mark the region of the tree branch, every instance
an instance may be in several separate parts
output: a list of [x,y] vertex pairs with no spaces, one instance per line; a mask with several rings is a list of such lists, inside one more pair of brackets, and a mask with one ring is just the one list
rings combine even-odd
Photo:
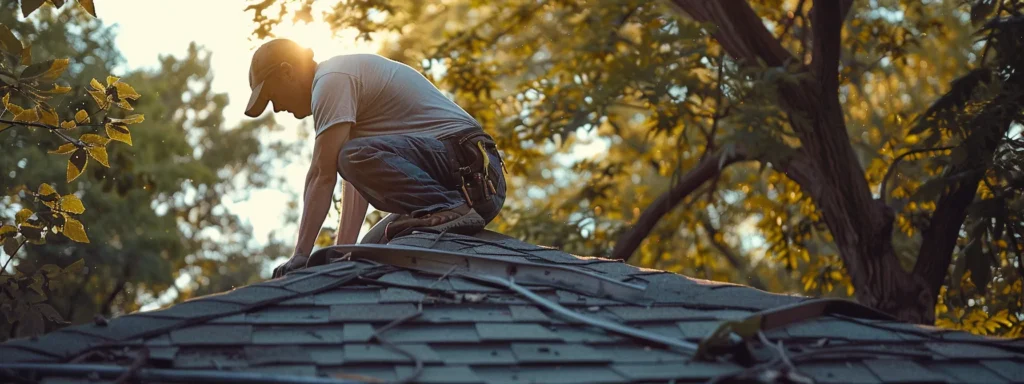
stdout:
[[27,241],[27,239],[22,241],[11,255],[8,255],[9,259],[4,263],[2,267],[0,267],[0,275],[2,275],[5,271],[7,266],[15,257],[17,253]]
[[883,201],[886,200],[888,194],[887,183],[890,177],[894,172],[899,163],[906,157],[910,155],[934,151],[942,151],[952,149],[955,147],[949,146],[944,147],[927,148],[911,150],[902,154],[895,158],[893,162],[887,170],[882,180],[879,191],[880,197]]
[[8,120],[4,119],[0,119],[0,123],[4,123],[12,125],[19,125],[33,127],[45,128],[63,139],[69,143],[74,144],[80,148],[85,146],[85,144],[78,140],[74,139],[59,131],[59,128],[45,124],[28,122]]
[[666,192],[660,196],[649,206],[645,210],[632,228],[618,239],[611,255],[612,259],[628,260],[662,217],[669,212],[700,186],[720,173],[722,169],[733,163],[747,159],[745,155],[737,151],[731,154],[725,154],[716,152],[715,156],[708,157],[699,163]]
[[[841,33],[843,20],[845,15],[843,3],[849,3],[853,0],[836,1],[832,0],[818,0],[813,3],[810,13],[813,37],[812,48],[812,60],[811,64],[812,72],[816,74],[820,85],[822,94],[826,97],[830,97],[838,92],[839,78],[838,66],[841,52]],[[849,9],[849,4],[844,8]]]
[[[937,295],[939,290],[944,283],[953,252],[969,207],[974,200],[979,184],[984,176],[984,171],[998,145],[999,140],[991,140],[985,132],[977,132],[986,128],[982,126],[976,126],[975,130],[961,145],[968,149],[968,160],[949,169],[945,174],[968,174],[962,181],[955,184],[950,192],[941,196],[937,202],[928,227],[922,233],[922,239],[913,273],[926,281],[933,294]],[[1001,121],[987,128],[1000,132],[1000,138],[1009,128],[1013,114],[1005,114]],[[1005,101],[997,101],[988,105],[1015,105]],[[979,119],[992,116],[984,112],[974,122],[979,124]]]
[[736,255],[727,245],[719,241],[715,237],[718,231],[713,225],[707,217],[702,215],[700,219],[702,225],[709,237],[712,245],[725,257],[732,267],[738,270],[743,274],[753,287],[762,290],[766,290],[767,286],[754,271],[750,270],[748,266],[741,260],[740,256]]
[[788,67],[788,72],[796,72],[789,81],[776,82],[779,107],[790,116],[790,124],[799,137],[802,156],[796,160],[807,164],[779,164],[781,169],[810,193],[815,204],[822,214],[856,289],[858,301],[907,321],[927,322],[933,319],[935,295],[928,297],[926,282],[901,268],[892,245],[892,210],[873,197],[847,131],[838,93],[838,61],[840,52],[842,23],[851,7],[851,0],[816,0],[812,6],[812,28],[815,47],[810,69],[797,60],[767,30],[747,2],[740,0],[670,0],[697,21],[716,25],[713,35],[727,53],[746,66]]
[[671,0],[670,3],[696,20],[703,23],[712,23],[718,28],[712,33],[715,38],[729,54],[739,61],[746,61],[748,65],[757,63],[758,59],[763,60],[769,66],[780,66],[794,58],[765,27],[762,21],[745,0]]

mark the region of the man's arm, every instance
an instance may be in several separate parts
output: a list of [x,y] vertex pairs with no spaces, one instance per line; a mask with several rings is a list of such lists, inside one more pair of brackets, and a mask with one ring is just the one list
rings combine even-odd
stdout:
[[354,244],[358,237],[360,230],[365,219],[365,215],[368,208],[368,202],[355,188],[351,183],[346,180],[342,185],[342,196],[341,209],[338,230],[335,242],[336,245],[345,244]]
[[309,256],[331,204],[331,197],[337,183],[337,160],[341,148],[348,138],[352,123],[340,123],[326,130],[317,136],[314,146],[313,158],[306,179],[303,210],[300,221],[298,240],[294,251],[294,255]]

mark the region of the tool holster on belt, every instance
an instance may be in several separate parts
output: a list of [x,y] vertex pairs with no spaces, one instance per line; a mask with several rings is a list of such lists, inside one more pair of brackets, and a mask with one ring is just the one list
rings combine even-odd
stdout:
[[439,139],[445,144],[453,170],[452,180],[456,184],[451,186],[460,190],[470,207],[477,203],[490,202],[493,195],[497,192],[489,174],[490,170],[490,158],[487,150],[496,150],[496,144],[486,133],[479,129],[472,129],[455,133],[448,137]]

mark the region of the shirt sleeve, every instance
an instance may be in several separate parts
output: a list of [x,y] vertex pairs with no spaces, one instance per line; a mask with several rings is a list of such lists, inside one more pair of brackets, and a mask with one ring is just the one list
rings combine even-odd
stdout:
[[358,97],[360,85],[358,79],[353,76],[342,73],[328,73],[317,78],[313,85],[311,102],[315,125],[316,136],[337,124],[346,122],[355,123],[358,110]]

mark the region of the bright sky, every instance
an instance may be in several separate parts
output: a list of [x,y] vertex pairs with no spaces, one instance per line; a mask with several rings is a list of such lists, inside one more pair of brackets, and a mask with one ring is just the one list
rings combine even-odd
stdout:
[[[225,109],[226,121],[229,127],[246,118],[242,112],[250,94],[247,75],[251,56],[262,41],[250,40],[254,25],[251,12],[242,12],[248,1],[176,0],[105,0],[97,2],[98,16],[108,25],[116,25],[117,33],[116,44],[124,56],[129,69],[158,67],[158,55],[184,56],[190,42],[195,42],[212,53],[213,91],[228,94],[230,102]],[[272,190],[252,191],[249,199],[242,201],[224,201],[228,207],[252,225],[256,242],[264,243],[270,231],[276,231],[275,236],[289,244],[296,238],[296,225],[284,226],[281,218],[285,216],[289,196],[284,192]],[[376,44],[355,41],[353,33],[342,32],[334,37],[325,23],[315,22],[308,25],[302,24],[296,26],[286,23],[274,32],[280,37],[290,38],[313,49],[317,61],[337,54],[360,52],[377,52]],[[296,194],[301,193],[307,163],[301,162],[289,168],[278,170],[286,175],[289,189]],[[287,112],[275,116],[278,122],[288,128],[290,138],[294,138],[299,129],[309,129],[307,121],[304,126]],[[279,257],[275,261],[268,258],[263,275],[270,276],[270,270],[289,255],[267,255]],[[304,151],[311,154],[312,140]],[[188,278],[178,280],[179,285],[187,284]],[[334,213],[327,220],[337,220]],[[155,303],[150,303],[146,309],[152,309]],[[170,297],[163,297],[157,302],[162,302]]]
[[[105,0],[97,4],[99,17],[106,23],[116,25],[118,33],[116,43],[130,68],[157,68],[159,55],[183,56],[190,42],[195,42],[212,53],[213,91],[228,93],[230,103],[224,110],[228,126],[232,126],[244,119],[243,108],[250,95],[247,73],[252,54],[261,42],[250,39],[254,25],[251,12],[242,12],[248,2],[234,1],[184,0],[169,1],[154,0]],[[321,22],[293,26],[288,22],[274,32],[279,36],[293,39],[313,49],[317,60],[343,53],[378,51],[372,44],[354,41],[354,33],[341,33],[334,38],[327,25]],[[276,191],[256,191],[247,201],[225,203],[253,225],[256,240],[264,240],[270,231],[277,230],[286,240],[294,236],[294,227],[287,233],[282,233],[280,219],[284,214],[287,195]],[[305,164],[296,164],[294,169],[286,169],[291,190],[300,192],[305,173]],[[294,134],[300,127],[300,122],[286,112],[275,117]]]

